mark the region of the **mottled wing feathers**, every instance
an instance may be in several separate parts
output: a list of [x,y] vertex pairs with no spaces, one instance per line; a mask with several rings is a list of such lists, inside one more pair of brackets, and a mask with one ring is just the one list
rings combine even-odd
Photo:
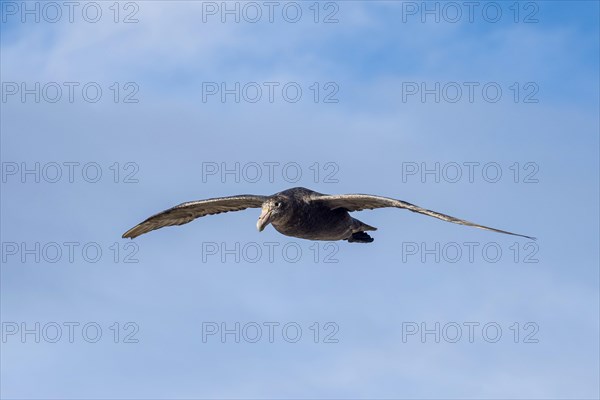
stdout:
[[247,208],[260,208],[264,201],[269,197],[254,195],[239,195],[235,196],[209,199],[183,203],[150,217],[123,234],[123,238],[133,238],[162,227],[186,224],[199,217],[233,211],[243,210]]
[[431,210],[425,209],[410,203],[395,199],[373,195],[359,194],[349,194],[345,195],[323,195],[313,196],[311,200],[322,202],[332,209],[343,208],[349,211],[359,211],[369,209],[391,207],[407,209],[414,212],[426,215],[449,222],[462,225],[469,226],[500,233],[523,237],[534,240],[535,238],[477,224]]

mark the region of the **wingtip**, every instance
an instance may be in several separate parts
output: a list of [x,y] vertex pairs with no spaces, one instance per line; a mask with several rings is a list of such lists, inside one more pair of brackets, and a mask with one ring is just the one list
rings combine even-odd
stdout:
[[133,229],[131,229],[127,231],[122,235],[123,240],[124,239],[133,239],[137,236],[132,233]]
[[537,241],[537,238],[536,237],[526,236],[528,235],[523,235],[519,234],[518,236],[522,237],[535,241]]

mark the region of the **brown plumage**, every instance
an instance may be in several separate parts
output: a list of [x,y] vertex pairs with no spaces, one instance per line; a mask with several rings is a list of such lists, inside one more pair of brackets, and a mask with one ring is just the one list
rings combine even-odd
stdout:
[[248,208],[263,208],[257,223],[258,230],[262,231],[268,224],[272,224],[276,230],[284,235],[312,240],[324,240],[328,241],[343,240],[350,242],[368,243],[374,241],[365,231],[373,231],[377,229],[350,216],[349,212],[388,207],[401,208],[454,223],[535,240],[535,238],[481,225],[430,210],[399,200],[379,196],[362,194],[332,195],[321,194],[308,189],[297,187],[280,192],[271,196],[243,195],[202,200],[184,203],[152,216],[123,234],[123,238],[133,238],[159,228],[167,226],[181,225],[203,216],[241,210]]

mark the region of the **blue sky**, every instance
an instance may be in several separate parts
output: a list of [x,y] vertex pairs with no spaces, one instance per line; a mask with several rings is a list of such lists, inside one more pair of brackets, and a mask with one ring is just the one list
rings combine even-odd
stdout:
[[[475,22],[421,21],[420,14],[403,16],[402,2],[355,1],[319,4],[319,22],[314,24],[312,2],[298,2],[304,14],[298,23],[289,23],[276,12],[274,23],[221,22],[218,14],[203,21],[202,2],[139,1],[136,8],[120,9],[119,20],[134,10],[138,23],[113,23],[112,2],[98,2],[104,15],[98,23],[88,23],[76,12],[74,22],[21,22],[2,1],[0,74],[6,99],[1,104],[2,217],[1,318],[2,322],[1,397],[8,398],[585,398],[599,397],[599,190],[598,3],[591,1],[519,3],[519,22],[515,24],[511,2],[497,2],[503,17],[495,24],[475,13]],[[156,231],[130,242],[120,238],[123,232],[150,215],[183,201],[243,193],[270,194],[296,185],[326,193],[373,193],[397,198],[472,221],[537,237],[537,244],[393,209],[360,212],[354,216],[378,228],[370,245],[313,243],[281,236],[270,227],[260,234],[255,229],[258,210],[212,216],[181,227]],[[291,82],[303,88],[302,100],[286,102],[278,90],[272,104],[264,97],[255,103],[213,96],[202,102],[205,83],[278,83],[278,89]],[[73,103],[65,96],[55,103],[6,93],[12,83],[27,85],[78,82]],[[202,175],[207,163],[247,166],[279,163],[273,181]],[[433,168],[437,162],[441,168],[477,163],[473,181],[403,175],[409,164]],[[214,335],[203,341],[203,323],[263,327],[263,337],[256,343]],[[402,95],[407,83],[433,87],[455,83],[465,91],[458,102]],[[404,334],[412,323],[429,328],[461,326],[463,335],[457,342]],[[278,330],[272,344],[265,337],[269,322],[301,326],[302,338],[289,344]],[[98,103],[85,102],[79,89],[91,81],[103,91]],[[487,83],[502,88],[502,97],[494,103],[485,100],[480,89]],[[90,344],[79,331],[86,323],[102,328],[102,337]],[[421,250],[436,247],[463,251],[457,261],[439,250],[440,262]],[[502,328],[501,339],[491,344],[479,329],[488,324]],[[491,164],[500,168],[502,179],[490,184],[479,168]],[[297,183],[282,175],[280,166],[294,163],[303,174]],[[236,246],[264,251],[255,263],[247,253],[225,254]],[[323,343],[328,321],[335,325],[337,343]],[[280,250],[285,246],[300,250],[303,256],[293,263]],[[51,334],[54,324],[61,326],[63,335],[55,344],[41,333]],[[31,175],[20,176],[22,167],[33,168],[40,164],[40,183]],[[40,323],[40,343],[30,334],[20,338],[22,326],[33,330]],[[502,250],[497,262],[481,253],[483,247]],[[473,103],[467,100],[465,81],[477,84]],[[334,9],[338,23],[324,24],[322,18]],[[470,322],[478,324],[472,344],[466,336]],[[65,323],[78,323],[72,344]],[[269,242],[276,246],[273,263],[265,254]],[[135,326],[137,343],[122,343]],[[50,183],[54,166],[59,165],[62,178]],[[466,242],[475,245],[474,260],[468,260]],[[137,87],[134,104],[121,101]],[[314,322],[319,322],[319,343],[314,343]],[[76,243],[72,262],[65,243]],[[334,103],[322,102],[335,86]],[[89,182],[98,168],[103,174],[97,183]],[[67,165],[74,165],[75,176],[69,183]],[[535,88],[534,104],[522,101]],[[134,249],[137,263],[123,262]],[[531,11],[538,23],[521,21]],[[315,81],[320,89],[318,102],[313,101]],[[98,247],[103,252],[98,262],[91,262]],[[115,81],[119,88],[118,103],[113,101]],[[87,175],[81,175],[81,166],[92,163]],[[336,183],[323,179],[334,170]],[[324,262],[330,251],[337,263]],[[120,334],[114,344],[115,322]]]

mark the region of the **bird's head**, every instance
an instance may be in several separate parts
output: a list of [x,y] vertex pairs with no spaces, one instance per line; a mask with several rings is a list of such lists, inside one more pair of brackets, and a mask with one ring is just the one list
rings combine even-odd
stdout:
[[259,232],[262,232],[267,225],[271,223],[275,224],[275,225],[279,222],[284,222],[289,216],[287,212],[290,207],[289,199],[282,197],[275,197],[263,203],[262,207],[262,211],[260,216],[257,222],[257,228]]

